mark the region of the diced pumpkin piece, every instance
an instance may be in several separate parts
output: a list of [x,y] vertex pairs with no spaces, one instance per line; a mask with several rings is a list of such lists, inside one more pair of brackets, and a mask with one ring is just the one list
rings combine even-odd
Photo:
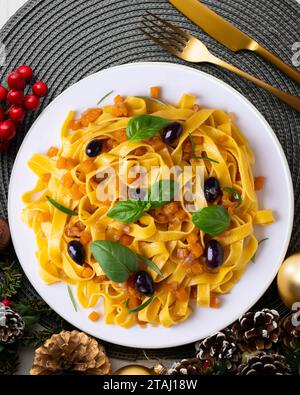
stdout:
[[94,322],[99,320],[101,316],[100,313],[94,311],[90,313],[88,317],[91,321],[95,321]]

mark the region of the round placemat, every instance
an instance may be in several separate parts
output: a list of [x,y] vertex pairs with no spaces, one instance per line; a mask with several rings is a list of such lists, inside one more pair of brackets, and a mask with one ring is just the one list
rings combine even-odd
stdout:
[[[7,22],[0,32],[0,42],[4,44],[7,56],[5,64],[1,71],[1,80],[11,70],[24,63],[31,65],[39,79],[45,80],[49,87],[49,93],[38,112],[28,116],[8,152],[0,155],[0,215],[7,216],[7,197],[10,173],[16,154],[24,136],[39,113],[59,94],[69,86],[88,75],[105,68],[130,62],[149,61],[161,61],[185,64],[186,63],[170,55],[148,40],[139,29],[141,16],[150,11],[172,22],[181,28],[201,39],[214,54],[244,70],[271,84],[298,96],[300,92],[299,86],[255,54],[246,51],[235,54],[224,47],[183,16],[166,0],[30,0]],[[300,5],[294,0],[267,0],[263,2],[259,0],[205,0],[203,2],[291,65],[293,54],[293,44],[300,39]],[[299,162],[300,144],[300,114],[290,108],[266,92],[250,83],[213,65],[189,65],[208,73],[224,81],[235,88],[251,101],[265,117],[279,138],[288,160],[292,175],[295,192],[295,223],[289,253],[299,250],[300,244],[300,170]],[[130,360],[146,357],[152,358],[178,358],[193,355],[194,345],[162,350],[147,350],[146,356],[141,350],[122,347],[111,344],[106,344],[109,356]],[[286,311],[278,296],[275,282],[269,289],[256,306],[276,308],[284,315]],[[26,280],[23,289],[23,296],[30,298],[37,296],[30,283]],[[51,321],[43,320],[43,326],[51,326]]]

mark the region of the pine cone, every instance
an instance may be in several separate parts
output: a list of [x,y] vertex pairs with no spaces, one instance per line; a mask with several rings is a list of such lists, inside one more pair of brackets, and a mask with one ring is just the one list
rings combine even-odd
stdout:
[[247,362],[241,364],[238,369],[238,375],[290,375],[291,373],[290,368],[287,361],[285,357],[279,354],[268,353],[264,352],[259,352],[249,356],[249,357]]
[[111,365],[103,347],[93,338],[84,333],[75,330],[73,331],[63,331],[58,334],[53,335],[50,339],[46,340],[44,344],[35,351],[33,366],[30,372],[31,375],[51,375],[74,374],[97,375],[103,375],[111,373]]
[[294,312],[290,314],[282,319],[281,320],[279,325],[280,333],[280,341],[282,345],[289,348],[293,347],[293,342],[297,340],[300,340],[300,335],[299,310],[298,312]]
[[279,313],[275,310],[264,309],[257,312],[247,312],[232,325],[231,330],[235,340],[242,352],[247,352],[267,350],[271,348],[274,344],[278,342],[279,334],[279,328],[278,324],[280,318]]
[[233,336],[229,330],[225,330],[222,332],[220,332],[201,341],[196,344],[197,357],[201,360],[211,360],[216,365],[225,365],[226,369],[232,372],[236,371],[238,364],[241,358],[241,354],[239,349],[234,340]]
[[13,310],[8,306],[7,306],[0,302],[0,343],[7,344],[11,344],[15,342],[17,338],[21,336],[25,327],[25,324],[22,318],[18,313]]
[[200,375],[202,372],[202,365],[198,358],[191,358],[189,359],[184,359],[179,362],[175,362],[171,367],[166,373],[166,375]]
[[0,217],[0,251],[4,250],[8,244],[10,240],[10,232],[9,227],[7,222],[4,218]]

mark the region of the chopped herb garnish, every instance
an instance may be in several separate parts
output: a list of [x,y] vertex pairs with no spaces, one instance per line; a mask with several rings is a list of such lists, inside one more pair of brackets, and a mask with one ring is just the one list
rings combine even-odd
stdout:
[[154,262],[146,258],[141,255],[138,254],[137,256],[148,266],[156,273],[160,276],[163,277],[163,274]]
[[77,212],[66,207],[62,205],[50,197],[48,196],[46,196],[47,199],[54,207],[63,212],[66,214],[73,216],[77,216],[78,214]]
[[[258,242],[258,246],[265,241],[269,239],[267,236],[266,238],[264,238],[259,241]],[[256,251],[251,260],[252,260],[253,264],[254,262],[255,264],[256,256],[257,251]]]
[[99,105],[110,95],[114,92],[113,90],[109,92],[102,97],[97,103],[97,105]]
[[148,306],[152,301],[154,297],[154,295],[153,295],[149,298],[143,303],[135,308],[129,308],[129,300],[126,301],[126,308],[127,308],[129,312],[133,313],[138,312],[142,310]]
[[148,100],[155,102],[162,105],[168,106],[168,104],[164,103],[164,102],[158,99],[150,97],[151,96],[136,96],[136,97],[141,99]]
[[216,163],[220,163],[217,160],[210,158],[206,156],[197,156],[195,152],[196,146],[195,140],[194,139],[191,133],[189,133],[189,137],[192,147],[192,158],[198,160],[207,160]]
[[68,284],[67,286],[68,292],[70,298],[75,311],[77,312],[78,310],[76,302],[71,288]]

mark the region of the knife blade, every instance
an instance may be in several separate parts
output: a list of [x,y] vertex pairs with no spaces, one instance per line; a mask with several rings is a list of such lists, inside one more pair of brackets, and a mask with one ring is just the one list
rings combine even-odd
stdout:
[[172,5],[173,5],[186,16],[205,31],[209,35],[228,48],[233,51],[237,51],[250,48],[253,46],[258,45],[255,41],[222,17],[203,4],[196,0],[169,0]]
[[278,57],[263,47],[256,41],[209,8],[197,0],[168,0],[174,6],[209,35],[229,49],[235,52],[242,50],[250,50],[255,52],[269,62],[273,64],[290,77],[299,83],[300,83],[300,73],[296,70],[287,64]]

